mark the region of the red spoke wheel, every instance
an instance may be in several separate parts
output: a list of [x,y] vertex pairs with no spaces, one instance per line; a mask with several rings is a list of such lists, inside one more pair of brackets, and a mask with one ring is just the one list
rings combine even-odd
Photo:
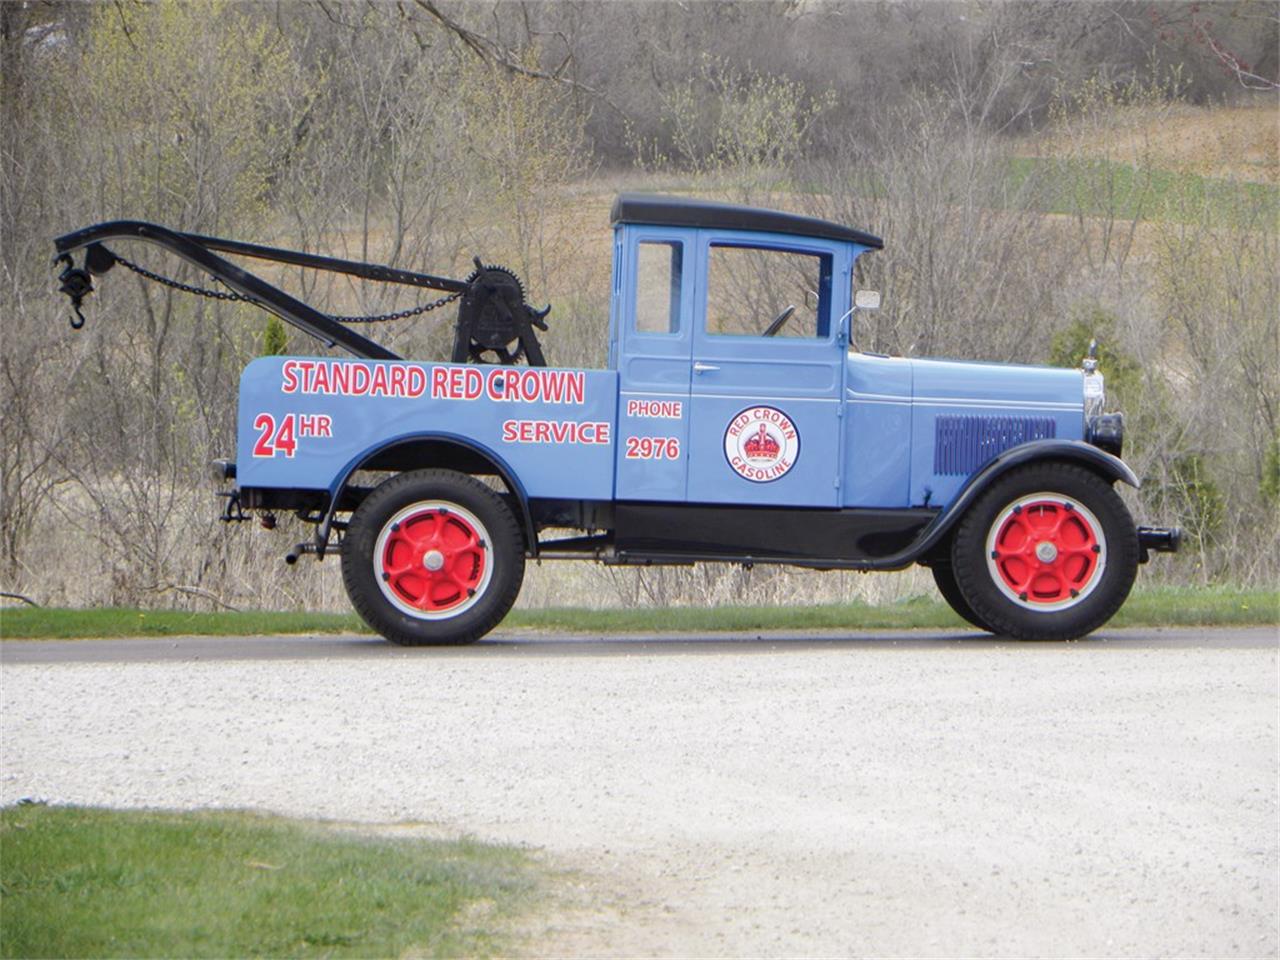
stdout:
[[994,582],[1013,601],[1034,610],[1052,610],[1063,609],[1084,601],[1101,580],[1106,562],[1106,539],[1101,524],[1091,511],[1067,498],[1047,492],[1038,492],[1020,498],[1006,507],[991,525],[987,543],[989,568]]
[[1075,465],[1054,462],[1022,466],[997,479],[960,520],[952,545],[952,568],[958,590],[972,612],[994,632],[1025,639],[1066,639],[1086,635],[1106,622],[1124,602],[1133,584],[1138,561],[1137,535],[1131,516],[1111,485],[1093,473]]
[[371,627],[393,642],[408,645],[469,643],[485,634],[505,616],[518,594],[524,571],[524,544],[520,529],[507,503],[495,492],[471,476],[445,470],[418,470],[399,475],[377,487],[354,512],[343,543],[343,577],[354,608]]
[[394,606],[411,616],[427,618],[455,617],[483,596],[493,572],[489,534],[483,523],[471,512],[455,504],[432,500],[410,504],[393,515],[384,525],[374,545],[373,564],[383,593]]

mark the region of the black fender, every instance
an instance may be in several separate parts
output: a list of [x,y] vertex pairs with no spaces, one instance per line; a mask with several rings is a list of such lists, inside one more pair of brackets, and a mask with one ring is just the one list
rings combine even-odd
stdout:
[[[518,503],[518,518],[525,536],[528,556],[537,557],[538,540],[526,493],[515,473],[505,461],[493,451],[465,437],[449,433],[436,431],[402,435],[367,450],[345,467],[330,489],[329,505],[316,533],[317,554],[322,558],[326,550],[338,505],[354,474],[381,460],[395,462],[397,453],[408,456],[416,446],[452,448],[472,461],[486,463],[499,476]],[[397,469],[414,469],[430,464],[418,464]]]
[[925,558],[946,536],[969,507],[993,482],[1013,468],[1037,461],[1058,461],[1072,463],[1090,470],[1109,482],[1123,482],[1135,488],[1140,487],[1140,481],[1130,467],[1117,457],[1083,441],[1056,439],[1047,439],[1027,442],[1010,448],[995,457],[968,479],[951,503],[928,525],[908,551],[911,556],[893,559],[921,560]]

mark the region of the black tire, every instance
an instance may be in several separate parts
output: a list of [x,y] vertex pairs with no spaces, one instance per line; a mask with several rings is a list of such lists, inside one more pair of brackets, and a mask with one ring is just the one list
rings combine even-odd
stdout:
[[1106,623],[1126,600],[1135,579],[1139,553],[1136,528],[1126,507],[1110,484],[1088,470],[1069,464],[1054,462],[1023,466],[998,479],[961,518],[952,545],[952,567],[961,595],[974,613],[995,633],[1026,640],[1058,640],[1082,637]]
[[942,597],[958,616],[970,624],[983,631],[994,632],[972,609],[961,593],[950,562],[934,562],[930,568],[936,585]]
[[508,504],[494,491],[472,477],[451,470],[431,469],[402,473],[379,485],[355,510],[341,548],[343,581],[354,608],[369,626],[391,642],[404,646],[469,644],[486,634],[506,616],[520,591],[525,566],[524,543],[520,528]]

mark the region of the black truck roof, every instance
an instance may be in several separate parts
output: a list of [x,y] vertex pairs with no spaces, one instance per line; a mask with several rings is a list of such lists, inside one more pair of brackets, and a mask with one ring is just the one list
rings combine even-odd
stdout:
[[883,240],[876,236],[829,221],[772,210],[681,197],[647,194],[625,193],[618,196],[612,208],[611,222],[666,226],[679,226],[714,229],[751,230],[815,237],[851,242],[876,249],[883,249]]

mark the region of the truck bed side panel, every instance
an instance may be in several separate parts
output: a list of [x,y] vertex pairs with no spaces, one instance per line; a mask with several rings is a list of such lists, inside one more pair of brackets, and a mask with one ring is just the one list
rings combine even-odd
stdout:
[[605,500],[613,498],[618,383],[615,372],[500,366],[349,360],[308,357],[264,357],[251,362],[242,375],[237,430],[238,484],[247,488],[331,489],[351,466],[371,451],[399,438],[426,434],[463,439],[487,451],[510,468],[530,497]]

